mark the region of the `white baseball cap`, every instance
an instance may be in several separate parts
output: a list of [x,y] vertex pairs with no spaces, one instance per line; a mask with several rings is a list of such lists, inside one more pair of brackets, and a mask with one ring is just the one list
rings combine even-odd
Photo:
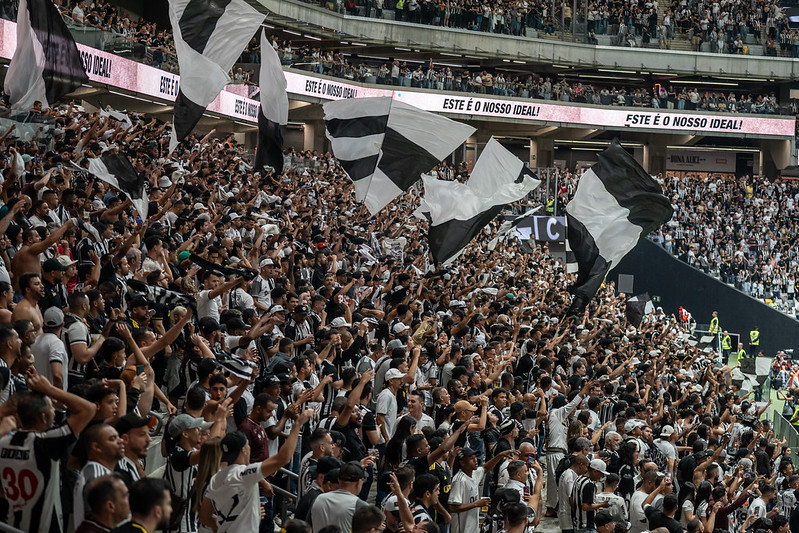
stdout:
[[603,474],[603,475],[607,475],[608,473],[606,469],[606,463],[600,459],[594,459],[590,461],[589,468],[597,471]]
[[386,381],[397,378],[404,378],[406,374],[402,372],[395,368],[391,368],[386,372],[384,380]]

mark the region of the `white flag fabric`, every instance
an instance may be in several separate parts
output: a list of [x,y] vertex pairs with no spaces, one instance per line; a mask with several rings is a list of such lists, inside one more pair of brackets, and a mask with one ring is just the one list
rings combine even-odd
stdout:
[[541,184],[534,173],[492,137],[481,154],[466,184],[451,181],[437,180],[429,176],[423,176],[425,189],[424,204],[419,210],[427,213],[430,223],[428,238],[431,252],[437,263],[450,264],[466,246],[502,209],[505,205],[521,199]]
[[333,101],[325,104],[326,136],[330,139],[333,152],[354,183],[357,199],[364,202],[371,213],[375,214],[418,181],[421,175],[429,171],[461,145],[474,132],[475,128],[423,110],[388,97],[377,97]]
[[179,92],[175,102],[174,118],[169,151],[172,152],[179,142],[188,136],[196,125],[206,108],[216,97],[229,81],[228,73],[266,16],[242,0],[169,0],[169,12],[181,78]]
[[603,282],[609,270],[619,262],[641,239],[664,223],[671,219],[673,208],[659,185],[615,139],[608,148],[598,155],[598,162],[581,176],[575,195],[566,207],[569,244],[578,263],[578,280],[571,289],[574,298],[567,314],[578,314],[582,312]]
[[261,109],[265,117],[271,121],[284,126],[287,124],[289,107],[287,91],[287,82],[278,56],[271,43],[267,38],[265,30],[262,29],[260,51],[261,49],[261,61],[259,79]]
[[136,171],[128,159],[123,154],[114,154],[95,158],[88,158],[88,171],[99,179],[117,188],[131,198],[133,206],[138,212],[141,219],[146,221],[148,213],[149,200],[146,192],[144,175]]
[[259,78],[260,105],[258,119],[259,135],[254,167],[256,171],[261,172],[267,166],[272,167],[278,175],[283,170],[283,142],[282,127],[288,123],[288,97],[286,89],[287,83],[279,58],[273,47],[266,36],[266,32],[262,29],[261,40],[261,64]]
[[37,100],[42,102],[43,108],[48,108],[59,98],[73,91],[89,81],[74,40],[57,9],[50,0],[20,0],[16,27],[17,39],[16,48],[5,78],[4,88],[10,99],[12,112],[27,112]]

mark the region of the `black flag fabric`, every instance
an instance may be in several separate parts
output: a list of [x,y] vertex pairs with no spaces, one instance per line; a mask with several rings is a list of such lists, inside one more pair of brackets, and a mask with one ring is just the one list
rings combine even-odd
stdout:
[[157,303],[164,304],[172,308],[179,305],[196,310],[196,302],[195,298],[179,292],[163,288],[164,287],[150,285],[134,279],[130,279],[125,282],[133,291],[143,294],[151,301]]
[[137,172],[126,156],[122,154],[112,154],[88,159],[88,171],[99,179],[115,187],[130,197],[133,205],[142,220],[147,220],[149,199],[145,188],[146,182],[144,174]]
[[654,307],[647,292],[630,298],[626,302],[625,315],[629,323],[636,327],[640,325],[644,316],[654,311]]
[[453,181],[438,180],[429,176],[423,176],[425,191],[423,203],[418,210],[430,219],[428,238],[430,250],[436,263],[446,265],[452,262],[475,236],[508,204],[522,199],[540,184],[534,173],[492,137],[478,159],[466,184]]
[[578,264],[578,279],[570,289],[574,296],[567,315],[581,313],[596,293],[608,273],[642,238],[672,218],[673,208],[659,185],[615,139],[608,148],[598,155],[599,162],[581,176],[575,196],[566,207],[569,243]]
[[17,21],[17,44],[5,79],[4,90],[10,97],[12,112],[26,112],[32,107],[35,101],[41,101],[44,108],[48,108],[63,96],[73,91],[89,80],[85,72],[81,58],[74,40],[55,5],[49,0],[20,0]]
[[283,137],[281,125],[268,119],[259,108],[258,125],[258,145],[255,156],[254,169],[256,171],[263,172],[265,166],[272,167],[277,175],[283,171]]
[[174,118],[169,151],[172,152],[179,142],[188,136],[199,121],[205,110],[229,81],[228,73],[243,50],[257,30],[265,16],[242,0],[169,0],[169,12],[180,71],[180,87],[175,103]]
[[339,100],[324,104],[327,137],[331,141],[332,151],[354,183],[357,200],[365,203],[371,214],[375,214],[418,181],[421,175],[429,171],[452,152],[474,133],[475,128],[423,110],[388,97],[376,97]]
[[256,171],[261,171],[265,165],[273,167],[278,175],[283,170],[283,140],[282,127],[288,123],[288,107],[287,82],[278,56],[263,30],[261,36],[261,61],[259,79],[260,101],[258,121],[259,131],[259,138],[254,167]]
[[248,280],[253,280],[258,275],[258,271],[253,269],[226,267],[209,261],[193,253],[190,256],[190,260],[198,266],[206,270],[215,270],[221,272],[226,276],[238,276]]

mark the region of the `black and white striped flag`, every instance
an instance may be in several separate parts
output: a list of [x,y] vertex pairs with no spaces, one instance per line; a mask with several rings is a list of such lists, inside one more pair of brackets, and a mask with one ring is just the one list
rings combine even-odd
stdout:
[[125,282],[133,291],[146,295],[147,299],[153,302],[168,305],[171,309],[179,305],[196,310],[196,302],[195,298],[179,292],[152,285],[133,279],[130,279]]
[[341,100],[326,103],[324,107],[327,130],[326,135],[331,142],[332,150],[355,185],[356,198],[364,203],[371,213],[375,214],[419,180],[421,174],[429,171],[450,154],[474,132],[475,128],[417,108],[388,97],[376,97]]
[[127,157],[122,154],[111,154],[99,157],[88,159],[88,171],[97,178],[120,190],[130,197],[134,208],[138,211],[141,220],[147,220],[149,202],[146,190],[146,180],[144,174],[137,172]]
[[644,294],[633,296],[627,300],[625,306],[625,315],[629,323],[636,327],[640,325],[644,317],[655,310],[648,293],[642,293]]
[[423,203],[419,210],[427,215],[430,221],[428,240],[431,252],[436,263],[447,265],[453,261],[473,238],[508,204],[523,198],[540,184],[534,173],[492,137],[478,159],[466,184],[453,181],[438,180],[428,176],[423,177],[425,192]]
[[16,48],[6,75],[4,87],[5,91],[10,97],[12,112],[27,112],[33,105],[35,101],[41,101],[44,109],[50,107],[61,97],[72,92],[83,84],[89,81],[74,40],[56,7],[51,0],[20,0],[16,27],[17,39]]
[[280,174],[283,168],[283,137],[281,129],[288,123],[288,98],[286,89],[287,83],[280,60],[271,43],[267,38],[264,30],[262,30],[261,39],[261,61],[259,78],[260,102],[258,122],[259,130],[259,138],[254,167],[255,171],[262,171],[265,164],[275,169],[276,174]]
[[180,71],[180,86],[175,105],[173,125],[169,148],[170,154],[180,141],[189,135],[201,118],[206,108],[229,82],[228,73],[258,28],[265,16],[242,0],[169,0],[169,12]]
[[566,207],[569,243],[578,264],[578,280],[570,289],[574,296],[568,315],[582,312],[602,284],[609,270],[616,265],[641,239],[672,218],[673,208],[659,185],[615,139],[608,148],[598,155],[599,162],[581,176],[575,196]]

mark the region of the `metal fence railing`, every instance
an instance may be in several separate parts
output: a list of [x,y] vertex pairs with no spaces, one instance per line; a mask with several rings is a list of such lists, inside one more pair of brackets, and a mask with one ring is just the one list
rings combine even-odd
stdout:
[[799,433],[795,427],[779,412],[774,409],[772,417],[775,437],[787,440],[786,446],[791,447],[791,457],[795,460],[799,455]]

